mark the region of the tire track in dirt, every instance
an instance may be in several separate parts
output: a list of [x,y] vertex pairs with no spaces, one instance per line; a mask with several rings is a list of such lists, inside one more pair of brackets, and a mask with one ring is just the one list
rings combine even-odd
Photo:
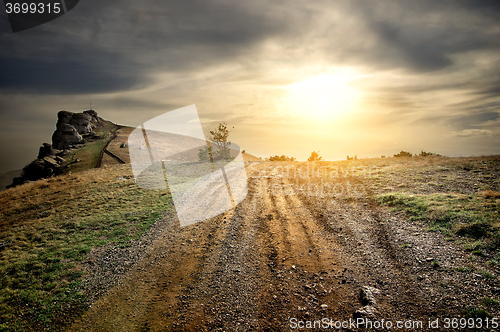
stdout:
[[[254,299],[254,294],[259,286],[254,278],[255,272],[255,267],[247,262],[254,261],[251,249],[255,240],[255,230],[250,219],[244,217],[244,207],[240,205],[236,209],[233,217],[227,226],[228,230],[219,247],[207,260],[205,265],[200,267],[197,277],[197,281],[190,286],[190,293],[204,293],[203,299],[190,298],[192,302],[200,301],[204,303],[204,313],[211,318],[206,323],[206,328],[210,330],[221,328],[227,330],[230,324],[235,331],[241,328],[248,330],[252,323],[251,318],[255,316],[256,305]],[[189,321],[191,314],[190,310],[184,310],[182,320]],[[187,330],[188,324],[180,329]]]
[[[319,249],[312,233],[306,224],[302,221],[305,213],[300,206],[292,207],[281,191],[261,190],[262,204],[263,208],[260,217],[263,231],[260,249],[263,253],[261,257],[267,257],[267,264],[260,264],[269,266],[269,272],[266,277],[269,281],[271,286],[267,289],[274,295],[261,300],[261,303],[268,303],[267,312],[274,312],[273,317],[268,318],[274,323],[269,326],[272,330],[284,330],[291,317],[306,319],[314,314],[326,317],[328,312],[338,311],[338,304],[344,290],[331,287],[335,275],[339,273],[340,267],[337,260],[331,255],[326,255],[328,245],[321,241]],[[276,184],[284,185],[272,177],[268,184],[264,188],[273,188]],[[322,303],[328,305],[328,309],[321,308]]]
[[425,317],[432,312],[424,299],[426,295],[415,290],[410,280],[417,277],[405,266],[409,265],[400,255],[396,254],[393,240],[379,212],[380,207],[369,200],[349,200],[345,202],[343,198],[337,199],[327,199],[319,197],[309,198],[303,196],[302,201],[326,230],[338,230],[337,238],[344,256],[343,260],[349,271],[353,271],[354,283],[359,289],[364,285],[380,288],[385,288],[388,299],[383,298],[378,305],[381,316],[390,319],[398,318]]
[[154,242],[145,257],[122,281],[119,286],[109,291],[108,295],[101,298],[77,321],[67,331],[78,331],[82,330],[103,331],[119,330],[124,331],[153,330],[162,329],[170,325],[178,319],[176,313],[179,303],[178,298],[186,287],[191,283],[191,275],[200,265],[204,265],[205,258],[217,244],[218,238],[223,237],[224,228],[219,228],[217,222],[228,216],[220,216],[207,223],[201,223],[181,228],[177,221],[172,222],[164,231],[162,236]]
[[[270,176],[250,176],[249,180],[258,185],[249,186],[249,195],[234,209],[224,214],[199,223],[181,228],[177,222],[171,222],[149,249],[144,259],[124,277],[121,283],[100,299],[68,330],[117,331],[287,331],[292,317],[302,320],[312,320],[324,317],[347,321],[362,304],[359,297],[362,286],[378,287],[382,292],[377,299],[377,318],[395,319],[418,318],[424,319],[432,316],[430,290],[415,288],[414,263],[396,248],[394,230],[387,226],[389,215],[367,198],[350,200],[328,197],[309,197],[300,193],[290,194],[272,188],[286,188],[292,179],[278,176],[271,166]],[[250,174],[258,173],[266,165],[258,165]]]
[[[250,194],[245,201],[236,208],[232,217],[221,227],[225,228],[224,235],[219,237],[220,245],[216,247],[194,273],[193,282],[186,288],[181,296],[182,302],[177,311],[176,323],[172,328],[179,331],[202,330],[215,330],[219,329],[236,331],[240,330],[244,331],[257,328],[259,319],[259,310],[257,294],[262,287],[262,283],[258,275],[260,262],[253,249],[256,245],[257,221],[251,217],[256,197]],[[205,319],[194,324],[193,318],[196,312]]]

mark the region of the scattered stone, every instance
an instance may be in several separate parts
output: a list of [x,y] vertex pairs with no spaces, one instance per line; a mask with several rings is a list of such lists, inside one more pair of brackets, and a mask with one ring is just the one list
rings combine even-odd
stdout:
[[43,218],[49,216],[49,212],[47,211],[45,211],[43,212],[38,215],[39,218]]
[[0,242],[0,250],[1,250],[6,247],[12,243],[12,240],[8,240],[10,241],[6,241]]
[[375,308],[372,306],[367,305],[359,309],[353,314],[353,318],[355,319],[360,318],[371,318],[375,317],[376,312],[377,312]]
[[362,304],[365,305],[375,305],[376,303],[376,299],[374,295],[380,293],[380,290],[376,288],[368,286],[363,286],[361,290],[360,291],[360,299]]

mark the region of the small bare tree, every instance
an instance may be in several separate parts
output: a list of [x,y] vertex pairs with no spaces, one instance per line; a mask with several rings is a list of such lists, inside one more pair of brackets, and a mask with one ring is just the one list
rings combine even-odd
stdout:
[[230,153],[229,148],[231,143],[228,139],[230,131],[228,128],[227,124],[222,122],[215,129],[209,130],[210,134],[210,139],[217,145],[218,149],[214,154],[220,159],[230,159]]

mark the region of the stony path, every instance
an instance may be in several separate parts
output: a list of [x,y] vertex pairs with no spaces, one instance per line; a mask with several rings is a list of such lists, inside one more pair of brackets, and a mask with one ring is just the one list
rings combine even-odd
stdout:
[[[439,234],[426,232],[400,215],[392,214],[374,204],[369,198],[349,199],[291,194],[272,188],[285,188],[296,179],[279,176],[271,164],[262,163],[248,170],[250,185],[249,196],[233,210],[209,220],[181,228],[171,215],[154,229],[154,237],[143,243],[135,261],[114,282],[67,331],[292,331],[293,318],[306,322],[328,318],[335,322],[357,317],[367,317],[372,320],[421,321],[427,326],[429,319],[459,316],[466,304],[495,291],[494,284],[478,276],[457,271],[456,267],[472,264],[466,254],[443,240]],[[439,269],[431,264],[432,259],[440,262]]]

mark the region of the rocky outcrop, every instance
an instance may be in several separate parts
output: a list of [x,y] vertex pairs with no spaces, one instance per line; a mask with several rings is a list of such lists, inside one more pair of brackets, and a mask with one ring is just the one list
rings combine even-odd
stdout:
[[62,150],[66,149],[79,148],[84,142],[82,135],[96,136],[93,130],[98,120],[97,113],[93,110],[89,110],[82,113],[74,113],[66,111],[60,111],[58,114],[58,120],[56,125],[56,129],[52,137],[52,144],[54,148]]
[[37,157],[37,159],[42,159],[45,157],[55,155],[62,152],[61,150],[57,150],[53,148],[51,144],[47,143],[43,143],[43,144],[39,149],[39,153]]
[[84,143],[83,137],[79,134],[75,127],[69,124],[65,124],[61,126],[60,125],[60,129],[56,130],[52,136],[53,146],[58,149],[66,149],[77,148]]
[[49,177],[61,173],[63,169],[62,165],[66,160],[62,157],[70,152],[68,150],[82,147],[85,142],[83,138],[89,136],[97,138],[93,129],[99,121],[97,113],[93,110],[88,110],[81,113],[74,113],[66,111],[62,111],[58,112],[58,118],[55,130],[52,137],[52,144],[45,143],[40,147],[37,159],[24,167],[21,176],[14,178],[13,183],[7,188],[19,185],[27,182]]
[[92,122],[93,122],[97,123],[98,121],[98,116],[96,111],[94,110],[87,110],[82,113],[87,114],[92,117]]
[[59,150],[53,149],[52,145],[45,142],[41,148],[40,146],[38,158],[23,168],[21,176],[13,179],[13,183],[9,186],[7,188],[13,187],[27,182],[49,177],[61,173],[61,166],[66,160],[61,156],[66,152]]

